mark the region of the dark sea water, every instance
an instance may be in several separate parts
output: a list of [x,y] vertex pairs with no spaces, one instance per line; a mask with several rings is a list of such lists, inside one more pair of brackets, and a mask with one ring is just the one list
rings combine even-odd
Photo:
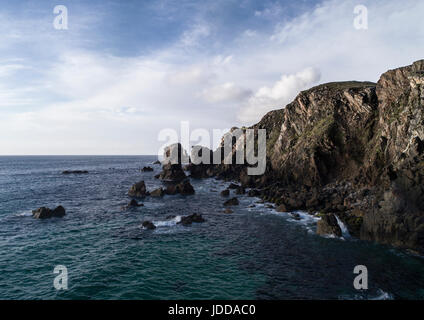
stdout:
[[[315,235],[316,218],[302,213],[302,220],[296,221],[286,213],[279,213],[261,204],[247,208],[259,199],[239,195],[240,203],[233,214],[222,214],[224,200],[219,193],[229,184],[213,179],[191,181],[196,191],[194,196],[166,196],[162,198],[145,198],[143,207],[125,211],[120,209],[130,201],[127,192],[132,184],[144,179],[149,190],[161,186],[161,182],[153,178],[160,170],[159,165],[152,165],[156,171],[143,173],[138,170],[156,160],[154,156],[73,156],[59,157],[0,157],[0,299],[424,299],[424,259],[392,248],[352,239],[325,238]],[[38,220],[31,218],[31,210],[43,206],[52,207],[63,205],[68,212],[64,218]],[[369,276],[369,291],[356,291],[353,286],[355,265],[367,265]],[[176,224],[176,220],[166,220],[169,215],[185,215],[198,212],[206,218],[207,222],[186,227]],[[65,265],[68,270],[68,290],[57,291],[53,285],[54,275],[53,270],[56,265]],[[140,225],[145,220],[152,220],[159,227],[152,231],[142,229]],[[88,175],[61,175],[62,170],[89,170]]]

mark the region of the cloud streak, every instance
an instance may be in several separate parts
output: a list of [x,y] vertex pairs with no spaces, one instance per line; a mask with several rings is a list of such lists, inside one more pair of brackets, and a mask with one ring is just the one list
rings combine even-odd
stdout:
[[[284,10],[278,11],[272,6],[247,12],[254,23],[245,29],[231,27],[238,22],[234,20],[227,22],[226,30],[238,30],[231,34],[220,34],[217,19],[211,19],[202,9],[189,27],[183,28],[176,37],[151,51],[120,55],[98,44],[99,39],[108,38],[107,34],[90,33],[89,25],[111,14],[106,12],[91,20],[87,17],[70,17],[69,33],[58,33],[51,29],[51,21],[40,20],[18,21],[4,12],[0,12],[2,29],[10,32],[1,36],[0,55],[0,154],[156,154],[162,142],[157,139],[158,132],[165,128],[179,129],[179,121],[190,121],[191,128],[219,129],[252,124],[257,121],[268,111],[283,107],[293,99],[299,91],[322,82],[345,80],[365,80],[376,81],[381,73],[390,68],[408,64],[423,57],[424,47],[424,27],[421,21],[421,14],[424,10],[424,2],[408,0],[401,3],[393,0],[364,1],[369,10],[369,30],[358,31],[353,26],[355,1],[332,1],[322,2],[294,16],[285,16]],[[266,22],[269,28],[254,28]]]

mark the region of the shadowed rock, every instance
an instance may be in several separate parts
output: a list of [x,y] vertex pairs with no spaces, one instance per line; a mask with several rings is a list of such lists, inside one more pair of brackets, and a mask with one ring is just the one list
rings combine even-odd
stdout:
[[140,198],[144,197],[147,195],[145,183],[144,181],[140,181],[132,186],[128,192],[129,196]]
[[202,215],[194,213],[194,214],[188,216],[182,217],[180,222],[177,223],[185,226],[190,225],[194,222],[195,223],[202,223],[206,221],[202,216]]
[[230,191],[227,189],[226,189],[221,192],[221,196],[222,196],[226,197],[230,195]]
[[165,191],[165,194],[170,195],[174,195],[178,194],[185,195],[191,195],[195,194],[195,191],[193,187],[188,180],[184,180],[183,182],[176,184],[168,184]]
[[145,221],[142,223],[142,227],[148,230],[152,230],[156,229],[156,226],[150,221]]
[[61,173],[67,175],[72,174],[88,174],[89,172],[85,170],[67,170],[65,171],[64,171]]
[[224,206],[234,206],[239,205],[239,200],[236,198],[232,198],[230,199],[225,202],[224,201]]
[[339,237],[343,236],[342,235],[342,232],[338,223],[337,220],[336,216],[334,214],[330,213],[330,214],[323,215],[321,219],[318,221],[317,226],[317,234],[322,235],[335,235]]
[[62,206],[59,206],[53,210],[50,209],[45,207],[42,207],[36,210],[33,210],[32,213],[34,218],[39,219],[46,219],[54,217],[62,217],[66,215],[66,211],[65,210]]
[[156,189],[150,192],[150,196],[155,197],[162,197],[165,193],[163,189],[161,188],[157,188],[159,189]]

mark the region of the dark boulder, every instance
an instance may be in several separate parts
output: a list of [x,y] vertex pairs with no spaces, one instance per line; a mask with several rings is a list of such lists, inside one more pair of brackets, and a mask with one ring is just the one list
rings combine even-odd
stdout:
[[226,189],[221,192],[221,196],[222,196],[226,197],[230,195],[230,191],[227,189]]
[[146,188],[144,181],[140,181],[132,186],[128,192],[129,196],[140,198],[144,197],[147,195]]
[[339,237],[343,236],[342,235],[342,232],[337,220],[336,216],[333,213],[322,215],[321,219],[318,221],[317,226],[317,234],[322,235],[335,235]]
[[184,180],[184,181],[180,183],[176,186],[177,188],[177,192],[181,194],[182,195],[191,195],[195,194],[195,191],[193,187],[189,181],[188,180]]
[[248,196],[251,197],[256,197],[260,196],[260,191],[256,189],[252,189],[248,191]]
[[277,213],[278,212],[288,212],[288,211],[285,205],[284,204],[282,204],[280,205],[276,208]]
[[297,213],[291,213],[292,218],[296,220],[301,220],[301,216]]
[[122,207],[122,210],[125,210],[139,207],[144,206],[143,204],[139,204],[135,199],[132,199],[128,205]]
[[64,171],[61,173],[67,175],[72,174],[88,174],[89,172],[85,170],[67,170],[65,171]]
[[162,197],[165,193],[163,189],[161,188],[157,188],[159,189],[156,189],[150,192],[150,196],[155,197]]
[[195,194],[195,191],[189,180],[185,180],[177,184],[168,184],[164,192],[165,194],[170,195],[174,195],[178,194],[185,195],[191,195]]
[[206,221],[202,216],[202,215],[194,213],[194,214],[187,216],[181,218],[180,222],[177,223],[180,224],[181,224],[185,226],[190,225],[193,223],[202,223]]
[[245,194],[246,192],[244,187],[242,186],[238,187],[236,190],[235,188],[235,193],[239,195]]
[[137,207],[144,206],[143,204],[139,204],[135,199],[132,199],[129,204],[128,206],[131,207]]
[[232,206],[239,205],[239,200],[236,198],[232,198],[230,199],[225,202],[224,201],[224,206]]
[[230,183],[230,186],[229,184],[228,189],[238,189],[240,186],[236,184],[232,183]]
[[154,171],[154,169],[150,167],[144,167],[140,170],[143,172],[149,172]]
[[150,221],[145,221],[142,223],[142,227],[146,229],[151,230],[156,229],[156,226]]
[[151,164],[156,165],[161,165],[161,162],[158,160],[155,161]]
[[166,182],[174,182],[174,183],[183,181],[187,178],[186,175],[183,170],[181,164],[172,164],[168,163],[163,166],[163,171],[159,174],[158,178]]
[[32,213],[34,218],[39,219],[46,219],[54,217],[62,217],[66,215],[66,211],[65,210],[62,206],[59,206],[53,210],[50,209],[45,207],[42,207],[36,210],[33,210]]
[[168,184],[165,190],[165,194],[170,195],[176,195],[178,192],[177,185],[173,184],[169,184],[169,186]]

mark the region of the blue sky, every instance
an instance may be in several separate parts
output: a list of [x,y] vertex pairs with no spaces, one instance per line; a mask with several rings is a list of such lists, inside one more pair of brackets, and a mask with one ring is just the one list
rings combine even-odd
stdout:
[[[60,1],[0,1],[0,154],[156,154],[163,143],[157,139],[160,131],[167,128],[180,129],[180,121],[189,121],[191,129],[222,129],[255,123],[268,111],[283,107],[292,100],[299,91],[323,82],[343,80],[366,80],[377,81],[380,74],[388,69],[408,64],[424,57],[424,26],[421,18],[424,11],[424,3],[419,0],[396,1],[392,0],[360,1],[282,1],[226,0],[204,1],[66,0]],[[54,30],[53,25],[53,7],[64,4],[68,9],[68,30]],[[367,6],[369,23],[368,30],[357,30],[353,27],[354,7],[360,4]]]

